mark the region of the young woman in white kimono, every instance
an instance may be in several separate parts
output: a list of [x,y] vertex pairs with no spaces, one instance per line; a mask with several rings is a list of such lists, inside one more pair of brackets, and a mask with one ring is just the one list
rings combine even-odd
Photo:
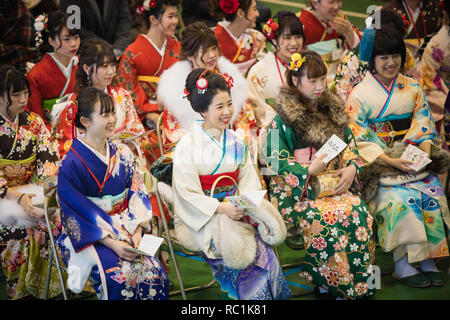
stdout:
[[[197,68],[205,68],[230,75],[234,81],[234,86],[230,91],[235,107],[231,122],[236,127],[245,126],[245,124],[240,124],[242,117],[240,115],[242,108],[247,98],[247,83],[235,64],[231,63],[228,59],[222,56],[218,47],[218,42],[213,31],[206,26],[203,22],[196,22],[186,27],[182,34],[181,49],[181,61],[177,62],[164,72],[160,77],[157,91],[157,95],[160,102],[164,107],[163,123],[162,126],[165,141],[164,142],[165,146],[175,143],[181,138],[183,134],[189,130],[196,120],[200,120],[201,116],[193,110],[184,93],[185,81],[190,72]],[[251,117],[247,122],[252,121]]]
[[[405,62],[406,49],[402,37],[393,29],[386,28],[376,31],[368,72],[362,82],[354,88],[347,102],[346,110],[355,121],[351,128],[356,138],[359,152],[366,164],[362,173],[363,195],[377,221],[379,242],[382,249],[386,252],[392,251],[395,264],[394,277],[410,286],[417,287],[440,286],[444,284],[442,276],[432,259],[449,256],[444,222],[449,225],[450,219],[447,201],[436,175],[448,170],[450,157],[447,151],[439,149],[435,125],[423,90],[417,81],[399,73]],[[433,161],[423,169],[416,171],[409,166],[412,162],[400,158],[408,145],[414,145],[426,153]],[[411,264],[419,262],[420,272]]]
[[256,124],[258,128],[265,128],[271,123],[276,114],[273,108],[274,102],[279,93],[280,88],[287,83],[285,76],[286,70],[289,69],[290,58],[292,54],[298,53],[302,50],[304,39],[303,25],[294,13],[287,11],[280,11],[271,19],[267,22],[263,28],[265,35],[272,43],[275,48],[275,52],[268,52],[265,57],[252,66],[247,75],[247,79],[249,90],[249,100],[256,118]]
[[288,299],[291,293],[275,255],[270,246],[279,244],[285,239],[286,229],[279,213],[268,201],[263,199],[257,208],[247,209],[238,208],[224,198],[233,194],[236,189],[235,180],[240,194],[250,191],[261,190],[261,185],[256,171],[251,162],[246,144],[232,131],[228,129],[233,112],[230,90],[231,82],[227,82],[222,75],[203,69],[196,69],[190,73],[186,81],[187,98],[195,111],[200,113],[204,120],[196,123],[179,141],[175,151],[172,183],[174,196],[175,228],[178,238],[188,249],[201,252],[205,260],[211,266],[213,274],[227,298],[248,300],[255,299]]

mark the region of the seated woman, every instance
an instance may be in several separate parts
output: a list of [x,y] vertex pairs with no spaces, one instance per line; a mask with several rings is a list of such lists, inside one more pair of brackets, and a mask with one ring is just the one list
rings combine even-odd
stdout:
[[306,0],[308,6],[298,14],[299,18],[303,25],[305,30],[305,47],[320,54],[327,64],[329,64],[328,70],[329,82],[334,78],[337,64],[342,58],[345,49],[350,50],[355,48],[359,45],[362,34],[361,30],[352,24],[345,15],[341,11],[344,0]]
[[256,300],[289,299],[291,293],[276,257],[270,245],[278,245],[285,239],[286,229],[281,217],[274,207],[266,200],[262,199],[259,207],[246,209],[233,205],[226,197],[231,196],[237,186],[241,195],[251,191],[261,190],[259,178],[251,161],[245,142],[228,129],[233,112],[233,105],[230,94],[231,81],[226,81],[222,75],[203,69],[196,69],[190,73],[186,81],[187,96],[194,110],[202,115],[204,121],[194,124],[178,143],[175,150],[172,182],[174,198],[175,228],[179,241],[190,250],[202,252],[203,257],[211,266],[213,274],[228,299]]
[[266,128],[272,121],[276,114],[273,108],[275,99],[278,95],[280,88],[286,84],[285,73],[289,66],[291,54],[298,53],[303,49],[304,35],[303,26],[294,13],[287,11],[280,11],[263,26],[263,31],[276,50],[274,53],[270,52],[266,54],[264,58],[252,66],[248,73],[247,78],[249,89],[249,101],[255,115],[257,128]]
[[190,72],[197,68],[205,68],[229,75],[234,79],[234,87],[230,90],[235,107],[231,122],[232,125],[239,125],[236,120],[240,114],[247,97],[247,85],[245,80],[238,70],[236,66],[219,53],[218,43],[213,31],[207,27],[204,23],[198,22],[186,27],[182,34],[180,58],[183,60],[176,63],[163,73],[159,82],[157,94],[158,98],[163,106],[165,107],[162,127],[164,132],[165,144],[172,144],[177,142],[185,132],[189,130],[196,120],[201,119],[201,116],[192,109],[189,102],[185,97],[187,93],[184,93],[185,81]]
[[113,49],[107,42],[98,38],[94,38],[84,42],[80,50],[79,59],[79,67],[76,74],[76,78],[75,93],[66,96],[59,104],[55,106],[52,117],[53,123],[52,134],[59,143],[59,151],[62,158],[70,148],[72,139],[76,138],[76,132],[74,124],[74,117],[77,107],[75,103],[78,93],[83,89],[89,87],[94,87],[100,90],[107,92],[114,100],[117,119],[115,126],[114,133],[117,134],[123,131],[131,132],[137,135],[143,134],[145,131],[134,107],[133,101],[128,91],[119,86],[115,86],[111,84],[116,74],[117,65]]
[[[14,300],[30,296],[41,299],[47,298],[45,292],[47,272],[47,265],[50,243],[47,227],[44,221],[44,211],[35,205],[44,203],[44,189],[41,184],[46,177],[56,176],[57,172],[58,153],[56,144],[51,141],[50,134],[43,121],[36,113],[25,111],[30,91],[28,82],[24,74],[10,66],[0,66],[0,73],[0,243],[6,243],[6,248],[1,255],[2,271],[7,279],[7,295]],[[54,297],[62,292],[56,270],[53,269],[51,278],[49,296]],[[59,218],[56,214],[52,219],[52,233],[57,234],[60,227]]]
[[[267,160],[273,173],[269,186],[271,201],[285,219],[294,223],[300,230],[304,240],[306,252],[301,277],[312,282],[317,286],[315,292],[320,298],[349,299],[361,298],[374,294],[374,290],[368,284],[374,258],[374,246],[371,240],[373,220],[366,205],[359,196],[356,189],[357,173],[360,172],[362,163],[359,157],[354,138],[348,125],[349,120],[345,112],[345,108],[340,99],[327,90],[326,81],[327,68],[320,55],[312,51],[307,51],[301,54],[293,54],[287,76],[287,87],[281,89],[275,104],[277,114],[270,127],[267,142]],[[327,163],[323,161],[326,153],[316,158],[315,154],[334,134],[346,143],[346,147],[339,155]]]
[[[334,85],[336,89],[336,93],[346,102],[350,93],[355,86],[363,80],[367,72],[370,57],[361,59],[360,54],[360,47],[363,46],[366,41],[366,37],[362,37],[362,44],[356,48],[347,52],[337,66],[337,70],[334,80]],[[404,39],[406,28],[405,22],[399,14],[389,9],[382,8],[376,15],[379,19],[381,30],[385,27],[394,27]],[[405,75],[412,77],[416,67],[416,64],[411,50],[407,49],[406,52],[407,53],[404,67],[402,73]],[[369,17],[365,22],[372,26],[372,17]]]
[[[121,143],[116,144],[109,139],[114,133],[116,118],[114,101],[111,96],[96,88],[85,88],[77,97],[78,111],[75,116],[75,125],[86,133],[82,138],[74,140],[70,149],[62,161],[58,176],[58,195],[61,207],[61,220],[65,230],[56,241],[62,248],[64,262],[68,265],[69,275],[68,283],[81,290],[89,276],[90,284],[95,290],[99,299],[108,300],[122,300],[167,299],[169,286],[167,274],[156,257],[139,255],[128,250],[138,247],[144,233],[152,233],[152,210],[147,192],[130,149]],[[78,272],[71,273],[72,268]]]
[[[449,169],[450,159],[447,151],[440,151],[436,136],[436,129],[424,92],[417,81],[400,73],[405,61],[405,42],[393,28],[376,31],[369,67],[370,71],[359,85],[354,88],[347,102],[346,110],[353,120],[352,130],[357,140],[357,145],[361,156],[366,163],[361,180],[364,187],[363,196],[377,221],[378,237],[381,248],[386,252],[392,252],[395,264],[394,278],[414,287],[443,286],[443,279],[432,258],[445,257],[449,255],[444,224],[450,225],[449,212],[446,199],[436,175]],[[432,161],[426,168],[416,171],[409,166],[413,163],[401,157],[408,145],[416,146],[425,152]],[[411,264],[419,262],[420,272]]]
[[251,65],[255,63],[259,57],[265,53],[265,38],[263,34],[255,29],[256,24],[256,20],[259,15],[255,0],[209,0],[211,13],[214,18],[219,22],[215,28],[214,32],[219,43],[219,48],[224,57],[236,64],[241,72],[245,74]]
[[[40,115],[44,120],[49,129],[51,120],[50,114],[57,99],[62,97],[67,94],[73,93],[76,81],[75,76],[77,69],[78,58],[76,55],[80,46],[79,29],[67,29],[67,25],[68,15],[59,11],[55,11],[45,15],[39,16],[35,21],[35,25],[37,37],[41,43],[39,47],[44,54],[42,60],[33,67],[27,74],[27,78],[30,83],[31,94],[27,109]],[[45,28],[45,22],[48,26]]]

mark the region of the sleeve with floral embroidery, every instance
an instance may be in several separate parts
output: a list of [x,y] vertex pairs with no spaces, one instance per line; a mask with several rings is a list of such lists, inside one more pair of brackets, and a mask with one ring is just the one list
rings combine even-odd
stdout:
[[38,117],[39,129],[37,141],[36,170],[37,176],[37,180],[40,181],[46,177],[55,176],[57,173],[57,163],[59,159],[59,155],[57,146],[55,142],[51,137],[50,133],[47,128],[42,118]]

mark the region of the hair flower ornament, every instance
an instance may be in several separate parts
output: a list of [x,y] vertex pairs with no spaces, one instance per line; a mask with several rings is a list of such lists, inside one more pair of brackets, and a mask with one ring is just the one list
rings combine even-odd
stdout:
[[157,5],[157,0],[145,0],[142,6],[138,6],[136,11],[137,11],[138,14],[141,15],[146,11],[148,11],[156,7]]
[[232,76],[226,73],[225,73],[221,74],[221,75],[227,83],[227,84],[230,90],[234,85],[234,80]]
[[240,4],[239,0],[220,0],[219,5],[221,10],[226,14],[231,14],[235,13],[238,9]]
[[279,28],[278,19],[276,18],[274,19],[270,18],[263,27],[263,31],[267,38],[274,40],[277,36],[277,32]]
[[207,69],[201,73],[197,81],[196,80],[196,84],[198,91],[199,94],[204,94],[207,90],[208,86],[208,82],[204,75],[206,72],[211,71]]
[[302,54],[296,53],[292,55],[291,58],[289,69],[292,71],[298,71],[298,70],[303,64],[306,60],[306,58],[301,56],[301,55]]
[[43,43],[42,34],[44,30],[48,32],[48,18],[45,13],[41,15],[40,15],[35,18],[34,24],[34,28],[36,31],[35,43],[38,47]]

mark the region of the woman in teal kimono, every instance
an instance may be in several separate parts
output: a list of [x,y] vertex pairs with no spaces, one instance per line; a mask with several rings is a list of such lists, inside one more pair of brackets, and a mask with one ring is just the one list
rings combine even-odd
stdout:
[[[349,121],[341,100],[326,89],[327,66],[316,52],[308,51],[301,56],[295,53],[291,58],[290,69],[287,74],[288,87],[282,88],[275,104],[277,114],[270,127],[267,143],[267,160],[273,173],[270,183],[270,199],[286,220],[295,223],[303,235],[306,253],[301,275],[305,279],[311,281],[317,286],[315,290],[320,297],[343,299],[353,299],[374,294],[374,289],[368,281],[373,268],[372,219],[365,204],[357,194],[354,185],[362,164],[358,154],[353,136],[347,125]],[[346,148],[337,156],[327,163],[323,162],[324,155],[316,158],[315,154],[334,134],[347,144]],[[335,182],[329,188],[329,192],[314,191],[311,182],[320,178]]]
[[[355,121],[352,127],[361,156],[366,163],[363,182],[364,188],[363,195],[377,221],[379,244],[385,252],[392,252],[395,264],[394,278],[414,287],[443,286],[443,279],[432,258],[448,257],[448,246],[443,222],[450,223],[447,203],[442,188],[436,175],[447,170],[450,162],[448,152],[439,149],[435,126],[424,92],[417,81],[399,73],[405,62],[405,45],[401,36],[397,34],[395,29],[376,30],[368,72],[364,79],[352,92],[347,102],[346,111]],[[426,152],[433,162],[419,171],[412,170],[410,162],[400,158],[408,145],[415,146]],[[420,271],[411,265],[419,261]]]

